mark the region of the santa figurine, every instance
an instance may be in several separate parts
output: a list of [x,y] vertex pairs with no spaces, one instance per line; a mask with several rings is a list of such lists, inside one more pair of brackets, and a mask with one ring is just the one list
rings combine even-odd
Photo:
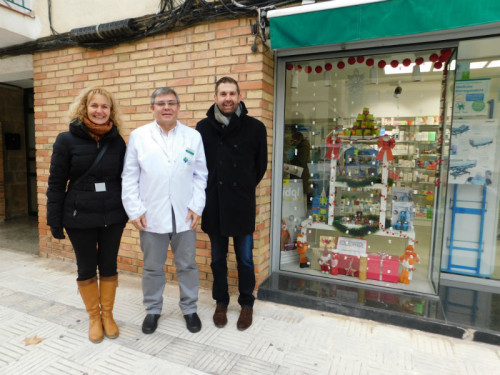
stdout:
[[282,220],[281,233],[281,251],[283,251],[286,243],[288,243],[290,239],[290,233],[289,231],[286,223],[285,220]]
[[409,284],[412,279],[412,275],[414,270],[416,270],[415,263],[419,263],[420,261],[418,254],[414,250],[413,244],[406,247],[405,253],[400,257],[400,261],[402,266],[402,270],[400,275],[398,281],[402,283]]
[[321,272],[327,274],[325,273],[330,273],[331,269],[331,254],[327,247],[326,243],[325,245],[322,256],[318,257],[318,262],[320,266]]
[[300,232],[298,235],[297,233],[297,251],[300,255],[300,268],[305,268],[310,267],[310,263],[308,259],[305,254],[306,254],[309,243],[307,242],[303,242],[303,236]]
[[339,255],[338,252],[334,251],[331,252],[330,270],[330,274],[333,275],[338,275],[339,272],[338,269],[339,260],[338,259]]

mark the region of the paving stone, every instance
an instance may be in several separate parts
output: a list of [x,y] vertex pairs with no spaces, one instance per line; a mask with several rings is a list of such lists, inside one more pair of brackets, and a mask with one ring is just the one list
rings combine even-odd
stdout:
[[[88,341],[88,315],[75,286],[76,266],[71,263],[0,249],[0,374],[17,375],[78,375],[142,374],[231,375],[309,375],[411,374],[478,375],[498,373],[500,366],[500,347],[382,324],[346,316],[281,305],[257,300],[254,307],[254,322],[247,331],[238,331],[235,326],[241,309],[233,295],[228,310],[228,325],[222,329],[215,327],[212,320],[215,305],[208,290],[201,290],[197,309],[203,324],[202,331],[194,334],[188,331],[178,305],[179,293],[177,285],[172,282],[167,283],[164,295],[164,306],[157,331],[151,335],[143,335],[141,327],[145,315],[140,276],[120,272],[114,315],[120,329],[120,336],[113,340],[106,338],[99,345]],[[24,339],[35,335],[43,340],[35,345],[25,345]]]

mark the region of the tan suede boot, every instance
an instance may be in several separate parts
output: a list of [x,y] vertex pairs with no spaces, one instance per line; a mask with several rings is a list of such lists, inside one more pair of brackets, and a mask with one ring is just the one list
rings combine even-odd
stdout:
[[89,340],[94,343],[100,343],[103,339],[103,328],[101,318],[101,313],[99,303],[99,290],[96,276],[91,279],[82,281],[77,281],[79,291],[87,311],[89,314]]
[[100,297],[102,316],[102,323],[104,328],[104,332],[107,337],[113,339],[119,336],[119,329],[113,318],[113,314],[112,312],[115,300],[116,290],[118,283],[118,274],[113,276],[105,277],[100,277]]

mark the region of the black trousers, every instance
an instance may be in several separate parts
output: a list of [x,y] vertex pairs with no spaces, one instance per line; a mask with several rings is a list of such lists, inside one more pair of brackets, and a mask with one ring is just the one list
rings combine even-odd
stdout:
[[97,275],[97,269],[100,275],[105,277],[117,275],[117,257],[121,239],[125,224],[125,222],[104,227],[83,229],[77,228],[65,228],[74,250],[76,256],[78,277],[77,280],[82,281],[90,279]]

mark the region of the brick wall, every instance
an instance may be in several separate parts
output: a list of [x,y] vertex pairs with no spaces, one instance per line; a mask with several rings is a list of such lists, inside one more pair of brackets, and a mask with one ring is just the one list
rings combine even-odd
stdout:
[[[239,83],[249,114],[262,120],[268,129],[269,164],[267,173],[257,189],[257,227],[254,236],[255,247],[254,254],[255,269],[258,285],[269,275],[271,168],[273,96],[273,60],[269,51],[262,53],[266,48],[259,44],[259,53],[250,52],[254,39],[250,33],[250,23],[247,18],[200,25],[178,32],[153,37],[103,50],[89,50],[77,48],[34,54],[35,114],[38,186],[40,256],[75,259],[69,240],[53,240],[46,224],[46,190],[52,145],[58,133],[67,130],[68,126],[63,120],[69,106],[82,88],[92,85],[104,86],[114,93],[121,106],[125,125],[121,132],[126,140],[133,129],[153,120],[149,107],[149,98],[155,87],[170,86],[176,90],[181,100],[180,121],[192,127],[205,116],[207,109],[213,104],[214,80],[225,75],[235,78]],[[124,232],[118,260],[120,270],[141,273],[143,264],[139,244],[139,234],[129,222]],[[197,239],[197,258],[200,274],[200,286],[211,287],[210,245],[208,236],[199,229]],[[229,257],[229,282],[233,290],[237,283],[235,256],[231,249]],[[170,251],[166,266],[168,280],[175,279],[175,265]]]

